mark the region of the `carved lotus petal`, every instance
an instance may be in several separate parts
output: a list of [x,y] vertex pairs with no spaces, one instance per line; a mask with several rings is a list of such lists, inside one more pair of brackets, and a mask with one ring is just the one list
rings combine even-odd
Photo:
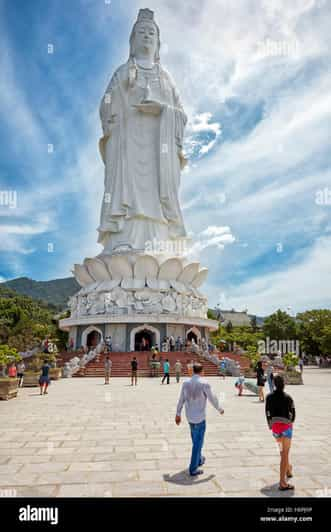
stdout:
[[198,262],[193,262],[188,264],[184,267],[183,271],[179,277],[178,276],[178,281],[179,281],[185,284],[191,284],[196,275],[197,275],[199,271],[200,263]]
[[110,268],[111,258],[113,258],[109,255],[104,254],[100,255],[99,255],[98,259],[99,258],[105,265],[107,269],[108,273],[108,278],[112,279],[112,276]]
[[92,277],[87,270],[85,266],[79,264],[75,264],[74,267],[74,274],[76,279],[81,286],[84,287],[94,282],[95,281]]
[[114,255],[110,257],[110,258],[107,264],[109,270],[113,279],[133,279],[133,274],[132,267],[129,262],[127,258],[119,255]]
[[181,274],[183,270],[183,268],[181,260],[176,258],[170,258],[161,264],[159,272],[159,277],[158,275],[159,280],[176,280]]
[[134,279],[141,279],[145,280],[146,278],[151,279],[156,279],[158,276],[159,268],[157,260],[153,257],[149,255],[142,255],[137,258],[134,268]]
[[200,287],[206,279],[208,275],[208,268],[202,268],[194,278],[191,284],[196,288]]
[[96,281],[100,281],[109,280],[110,276],[107,268],[105,264],[101,259],[97,258],[92,258],[94,259],[85,259],[84,264],[90,274]]

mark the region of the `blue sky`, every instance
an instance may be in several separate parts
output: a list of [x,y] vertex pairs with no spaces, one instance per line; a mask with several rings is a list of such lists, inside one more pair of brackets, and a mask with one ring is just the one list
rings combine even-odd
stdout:
[[[144,4],[135,0],[25,0],[0,0],[0,279],[28,276],[39,281],[68,276],[73,265],[102,252],[96,241],[103,187],[103,166],[98,153],[98,140],[101,134],[98,112],[99,103],[114,69],[127,60],[129,35],[139,7],[153,8],[161,30],[161,60],[176,81],[189,119],[186,137],[186,148],[191,163],[182,175],[181,199],[186,227],[196,241],[195,252],[210,272],[204,288],[212,306],[233,307],[264,315],[278,308],[293,312],[320,307],[331,308],[331,225],[330,124],[331,102],[330,43],[330,3],[322,0],[238,0],[230,4],[227,0],[204,0],[193,3],[189,0],[152,0]],[[330,201],[315,201],[325,189],[330,191]],[[16,193],[16,205],[9,206],[8,193]],[[48,144],[53,144],[53,153],[48,153]],[[53,53],[48,53],[48,45],[53,45]]]

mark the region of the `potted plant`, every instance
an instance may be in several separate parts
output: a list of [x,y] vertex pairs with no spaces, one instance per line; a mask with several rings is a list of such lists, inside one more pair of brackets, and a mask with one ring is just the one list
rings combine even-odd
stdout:
[[18,393],[18,379],[6,376],[5,373],[7,366],[12,363],[20,361],[21,359],[15,348],[12,348],[7,345],[2,345],[0,348],[0,365],[2,370],[0,378],[0,399],[7,400],[16,397]]
[[284,375],[285,384],[303,384],[301,372],[297,371],[296,368],[298,364],[299,358],[294,352],[290,352],[283,355],[282,359],[284,366]]
[[24,374],[23,387],[35,387],[39,386],[39,382],[40,372],[43,362],[42,353],[36,353],[28,360],[27,365],[28,366]]
[[250,367],[244,370],[244,376],[248,378],[252,378],[256,377],[256,367],[257,363],[261,358],[261,356],[257,349],[257,347],[253,345],[251,345],[247,347],[245,355],[249,360],[250,362]]
[[51,366],[49,373],[51,380],[59,380],[62,376],[62,369],[61,367],[57,367],[57,357],[55,353],[54,351],[54,353],[48,356],[47,359]]

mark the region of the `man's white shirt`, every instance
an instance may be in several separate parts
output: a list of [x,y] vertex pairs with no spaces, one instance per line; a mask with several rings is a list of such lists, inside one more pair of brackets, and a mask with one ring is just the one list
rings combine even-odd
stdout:
[[210,384],[203,378],[196,374],[191,378],[183,383],[180,396],[177,407],[177,416],[180,416],[182,409],[185,403],[185,410],[187,419],[189,423],[199,423],[206,419],[206,410],[207,398],[213,406],[220,412],[223,410],[216,395],[212,391]]

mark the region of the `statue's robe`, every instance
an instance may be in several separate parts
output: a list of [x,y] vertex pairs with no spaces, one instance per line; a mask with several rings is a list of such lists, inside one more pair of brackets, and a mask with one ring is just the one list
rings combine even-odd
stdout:
[[[101,103],[100,112],[104,135],[100,142],[100,149],[105,165],[105,192],[101,214],[101,222],[99,228],[99,242],[103,244],[106,252],[110,252],[119,246],[126,245],[133,249],[145,249],[146,243],[156,239],[160,241],[181,239],[186,237],[178,196],[181,170],[185,164],[182,149],[184,130],[187,119],[182,107],[177,90],[169,74],[158,64],[151,71],[137,67],[130,61],[118,69],[112,78]],[[132,106],[141,103],[145,95],[146,77],[148,77],[151,91],[150,98],[165,105],[159,117],[139,111]],[[135,75],[132,80],[132,69]]]

